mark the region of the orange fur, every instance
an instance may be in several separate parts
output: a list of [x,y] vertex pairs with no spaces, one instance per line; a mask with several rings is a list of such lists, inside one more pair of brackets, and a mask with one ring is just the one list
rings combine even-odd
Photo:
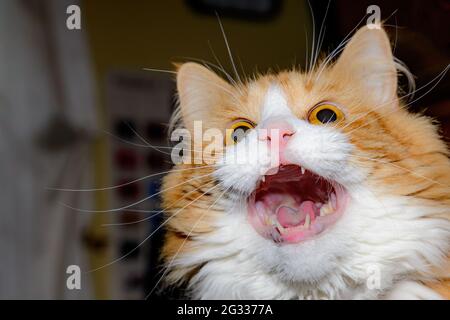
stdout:
[[[370,184],[387,186],[392,194],[411,197],[411,201],[425,201],[434,206],[445,206],[450,209],[450,166],[448,149],[440,139],[437,129],[432,120],[424,116],[408,113],[401,103],[394,102],[381,108],[366,99],[367,94],[338,62],[338,66],[326,68],[316,80],[320,67],[307,74],[295,70],[272,74],[260,75],[246,83],[234,86],[217,77],[204,68],[193,64],[188,64],[179,77],[188,77],[193,74],[206,79],[202,85],[204,91],[195,92],[196,101],[210,101],[211,95],[215,95],[214,105],[207,108],[207,114],[200,115],[208,120],[203,129],[215,127],[225,130],[230,122],[237,118],[246,118],[257,124],[261,116],[261,104],[270,83],[277,83],[287,95],[288,104],[299,119],[306,119],[309,109],[321,101],[332,101],[345,107],[346,119],[337,126],[348,135],[355,148],[352,161],[368,170]],[[163,251],[163,258],[168,264],[175,255],[182,256],[200,248],[195,248],[195,237],[213,231],[215,219],[222,214],[219,203],[209,208],[222,190],[218,189],[202,196],[203,192],[215,185],[214,179],[209,176],[167,190],[163,195],[163,207],[168,210],[168,231]],[[193,169],[182,171],[174,171],[165,177],[163,188],[166,189],[187,180],[213,172],[213,168],[201,168],[206,165],[192,165],[177,166],[173,169]],[[181,270],[177,267],[170,270],[168,278],[170,282],[185,281],[195,273],[195,269]],[[442,283],[433,283],[429,285],[450,299],[450,281],[444,277]],[[183,123],[188,129],[197,115],[183,113]],[[450,220],[450,210],[440,217]],[[183,79],[178,79],[179,87]]]

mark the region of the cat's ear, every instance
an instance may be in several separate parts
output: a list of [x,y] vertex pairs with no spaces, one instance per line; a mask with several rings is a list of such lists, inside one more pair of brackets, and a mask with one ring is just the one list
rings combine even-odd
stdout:
[[359,29],[346,46],[343,52],[335,65],[333,70],[341,77],[345,77],[353,85],[357,86],[363,90],[372,101],[378,105],[382,105],[389,108],[398,106],[397,91],[397,72],[388,36],[382,27],[377,25],[371,25]]
[[177,73],[177,87],[179,98],[182,119],[187,129],[191,129],[194,121],[210,121],[211,111],[215,110],[220,105],[224,103],[230,98],[230,94],[233,90],[232,86],[212,71],[205,67],[196,63],[188,62],[180,66]]

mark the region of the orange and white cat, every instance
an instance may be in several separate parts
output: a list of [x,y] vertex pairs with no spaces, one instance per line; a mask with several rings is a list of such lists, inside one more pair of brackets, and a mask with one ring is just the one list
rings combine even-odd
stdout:
[[[383,28],[366,27],[360,29],[346,46],[338,60],[332,64],[323,63],[306,73],[295,70],[259,76],[243,83],[229,83],[205,67],[192,63],[182,64],[177,73],[180,126],[192,131],[194,121],[202,121],[203,130],[216,127],[232,138],[224,140],[224,150],[214,165],[196,164],[179,164],[165,177],[163,203],[167,211],[167,231],[163,252],[166,269],[164,280],[171,285],[184,285],[191,298],[210,299],[439,299],[449,292],[445,285],[442,292],[432,289],[449,277],[448,258],[450,247],[450,163],[447,150],[430,118],[407,112],[402,98],[397,95],[397,72],[400,67],[393,57],[389,40]],[[259,160],[272,156],[273,144],[277,145],[277,164]],[[239,130],[245,133],[238,138],[232,135]]]

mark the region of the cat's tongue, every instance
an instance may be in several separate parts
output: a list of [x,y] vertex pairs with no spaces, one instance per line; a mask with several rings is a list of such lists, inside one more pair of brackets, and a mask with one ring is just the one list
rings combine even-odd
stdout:
[[295,227],[303,224],[305,220],[307,215],[313,218],[315,214],[314,211],[314,202],[310,201],[303,201],[298,208],[293,208],[289,206],[283,205],[279,206],[276,211],[277,218],[279,222],[284,228]]

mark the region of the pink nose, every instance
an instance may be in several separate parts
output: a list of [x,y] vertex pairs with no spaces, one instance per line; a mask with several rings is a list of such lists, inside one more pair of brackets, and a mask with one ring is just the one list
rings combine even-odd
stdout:
[[286,145],[291,137],[295,132],[294,128],[286,121],[279,120],[279,121],[270,122],[269,124],[265,126],[266,132],[261,136],[261,140],[267,140],[270,145],[274,141],[278,141],[278,145],[280,149],[280,153],[282,153]]

